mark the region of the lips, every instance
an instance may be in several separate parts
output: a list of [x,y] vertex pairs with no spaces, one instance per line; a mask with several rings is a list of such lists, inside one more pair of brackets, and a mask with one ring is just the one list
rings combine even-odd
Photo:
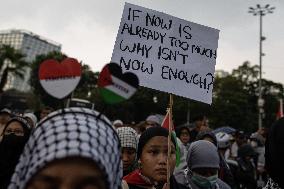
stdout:
[[123,161],[123,167],[129,167],[131,165],[128,163],[124,163]]
[[163,175],[165,174],[166,175],[167,173],[167,169],[165,168],[157,168],[159,169],[155,169],[155,173],[156,172]]

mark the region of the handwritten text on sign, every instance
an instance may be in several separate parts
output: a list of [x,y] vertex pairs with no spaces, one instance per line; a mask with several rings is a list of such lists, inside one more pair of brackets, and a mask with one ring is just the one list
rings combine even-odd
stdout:
[[189,98],[206,103],[211,104],[212,100],[212,93],[217,52],[219,32],[218,30],[190,22],[159,12],[131,4],[126,3],[124,9],[111,61],[119,64],[123,71],[129,71],[134,73],[138,76],[141,86],[147,87]]

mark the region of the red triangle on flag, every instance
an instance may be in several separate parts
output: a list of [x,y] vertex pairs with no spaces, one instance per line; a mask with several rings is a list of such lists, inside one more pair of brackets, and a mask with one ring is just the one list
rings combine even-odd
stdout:
[[163,121],[161,126],[169,130],[170,121],[172,124],[172,132],[174,130],[174,126],[173,125],[172,120],[170,120],[170,112],[171,111],[167,110],[167,113]]
[[101,72],[99,76],[98,82],[98,86],[101,87],[105,87],[109,85],[112,85],[113,83],[111,76],[111,74],[109,70],[108,66],[105,66]]

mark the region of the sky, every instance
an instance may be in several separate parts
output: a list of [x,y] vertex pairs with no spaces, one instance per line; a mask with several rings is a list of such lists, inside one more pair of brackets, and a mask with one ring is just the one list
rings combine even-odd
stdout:
[[263,51],[265,55],[262,60],[263,64],[263,78],[284,84],[284,26],[283,22],[284,14],[284,0],[135,0],[80,0],[50,0],[46,1],[40,0],[1,0],[0,13],[0,30],[13,29],[24,29],[45,37],[62,44],[62,52],[66,53],[68,56],[76,58],[86,64],[90,65],[93,71],[100,71],[105,64],[110,62],[114,45],[122,14],[125,1],[134,4],[166,13],[176,17],[220,30],[217,54],[216,69],[220,69],[230,72],[248,60],[253,65],[259,65],[259,17],[248,13],[248,7],[254,7],[258,4],[263,5],[269,4],[276,7],[274,13],[266,15],[263,19],[263,36],[267,37],[263,42]]

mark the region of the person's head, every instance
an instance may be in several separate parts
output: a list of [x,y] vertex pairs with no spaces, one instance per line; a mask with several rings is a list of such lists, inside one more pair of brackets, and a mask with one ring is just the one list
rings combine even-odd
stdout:
[[21,117],[16,116],[12,118],[11,118],[6,124],[2,133],[3,138],[1,144],[2,145],[7,149],[14,150],[18,152],[19,153],[21,153],[22,150],[29,137],[31,131],[31,127],[25,119]]
[[34,129],[36,126],[37,121],[37,117],[32,113],[25,113],[23,116],[29,123]]
[[219,165],[220,161],[218,153],[216,146],[212,143],[208,141],[202,140],[198,140],[200,141],[193,142],[189,148],[189,150],[187,156],[187,162],[188,168],[192,171],[191,180],[197,185],[202,188],[212,188],[216,183],[218,176]]
[[217,134],[216,132],[216,136],[218,145],[218,149],[222,151],[224,151],[229,148],[231,144],[230,139],[230,135],[226,133],[222,132],[218,132]]
[[120,143],[116,131],[112,128],[111,123],[107,118],[98,112],[82,108],[69,108],[51,113],[44,120],[40,121],[30,137],[25,147],[10,184],[10,188],[28,189],[39,188],[67,188],[71,189],[80,188],[88,188],[117,189],[120,187],[122,172],[120,165]]
[[250,144],[243,144],[243,145],[239,147],[238,152],[238,157],[239,157],[246,161],[249,161],[254,158],[257,154],[253,148]]
[[1,110],[0,113],[0,126],[3,125],[5,125],[11,117],[11,111],[9,109],[5,108]]
[[113,121],[113,127],[116,129],[122,127],[123,127],[123,122],[120,120],[117,120]]
[[204,140],[208,141],[212,143],[217,147],[217,141],[216,137],[214,133],[210,131],[200,131],[197,136],[196,139],[197,140]]
[[[137,156],[141,164],[141,172],[144,176],[148,177],[151,181],[159,183],[165,183],[167,179],[167,167],[168,145],[168,135],[169,133],[167,129],[160,127],[151,127],[146,130],[141,136],[139,140],[138,147]],[[173,137],[171,137],[171,141],[170,143],[171,147],[170,158],[170,174],[172,175],[176,163],[175,146],[176,146],[175,141]]]
[[146,120],[146,129],[150,128],[151,127],[160,126],[161,122],[160,124],[160,119],[155,115],[151,115],[147,117]]
[[240,146],[246,143],[247,141],[246,135],[245,135],[243,131],[237,131],[235,134],[235,140],[238,145],[239,146]]
[[269,175],[280,187],[280,188],[284,188],[284,173],[283,175],[284,164],[283,159],[284,161],[284,147],[283,149],[284,143],[284,117],[282,117],[273,124],[270,129],[268,133],[268,136],[265,145],[265,166],[267,171]]
[[195,129],[199,131],[201,127],[205,125],[204,121],[205,123],[205,116],[203,115],[197,115],[193,118],[193,122],[195,123]]
[[49,114],[54,111],[53,108],[49,107],[45,107],[41,109],[40,114],[40,120],[41,120],[47,116]]
[[123,171],[127,173],[129,173],[128,172],[134,164],[136,159],[136,154],[138,142],[137,141],[137,134],[135,130],[130,127],[121,127],[117,129],[117,131],[121,144],[121,157],[123,164]]
[[178,138],[180,139],[183,144],[185,144],[189,143],[190,139],[190,131],[188,127],[182,127],[178,129],[177,128],[177,133],[176,133]]

